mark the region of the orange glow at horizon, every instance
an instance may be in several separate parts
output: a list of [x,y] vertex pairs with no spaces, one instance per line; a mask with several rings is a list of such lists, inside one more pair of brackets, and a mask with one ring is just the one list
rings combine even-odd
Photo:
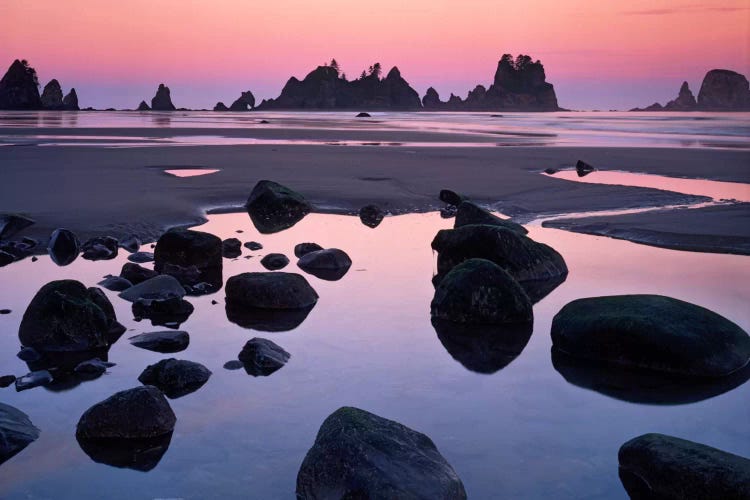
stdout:
[[[490,84],[498,59],[504,53],[526,53],[543,62],[551,83],[594,80],[602,82],[644,81],[654,77],[675,79],[674,95],[682,80],[689,80],[695,93],[705,71],[719,67],[746,73],[750,70],[750,0],[679,1],[635,0],[628,2],[602,2],[598,0],[542,0],[508,1],[382,0],[365,4],[341,0],[281,0],[271,1],[221,0],[131,0],[127,2],[103,2],[87,0],[3,0],[0,7],[0,65],[4,69],[14,58],[27,58],[45,81],[53,76],[78,86],[87,81],[115,84],[168,82],[173,87],[190,84],[206,88],[217,82],[245,82],[245,88],[276,88],[261,97],[276,95],[290,75],[300,77],[334,56],[351,79],[377,60],[387,69],[395,64],[420,93],[432,84],[445,96],[451,91],[463,96],[475,83]],[[557,92],[563,106],[567,97]]]

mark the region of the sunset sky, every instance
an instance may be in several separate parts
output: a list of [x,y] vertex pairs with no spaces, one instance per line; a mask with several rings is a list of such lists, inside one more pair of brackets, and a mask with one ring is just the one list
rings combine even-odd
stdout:
[[583,0],[462,0],[381,0],[366,2],[347,0],[132,0],[115,2],[94,0],[0,0],[0,66],[5,70],[15,58],[25,58],[37,69],[42,85],[52,78],[59,79],[65,92],[74,85],[82,106],[133,108],[144,98],[148,103],[160,81],[170,86],[177,107],[210,108],[219,100],[229,104],[244,90],[251,90],[258,99],[277,96],[289,76],[302,77],[317,65],[335,57],[351,79],[376,60],[387,70],[395,64],[420,95],[433,85],[445,101],[451,92],[463,96],[478,83],[490,85],[498,60],[503,53],[526,53],[543,62],[548,80],[555,85],[560,106],[578,109],[621,109],[674,98],[682,81],[687,80],[696,96],[704,73],[713,68],[727,68],[750,76],[750,0],[639,0],[621,1]]

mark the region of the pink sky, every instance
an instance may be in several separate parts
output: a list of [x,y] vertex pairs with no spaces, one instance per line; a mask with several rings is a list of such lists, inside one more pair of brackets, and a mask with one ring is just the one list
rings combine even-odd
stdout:
[[230,103],[243,90],[252,90],[257,98],[276,97],[290,75],[302,77],[317,65],[335,57],[349,77],[355,77],[366,67],[378,60],[387,69],[395,65],[420,94],[433,85],[445,100],[450,92],[463,96],[478,83],[489,85],[501,54],[523,52],[543,61],[549,81],[555,85],[561,106],[573,108],[624,108],[672,99],[685,79],[697,95],[704,72],[719,67],[750,74],[750,0],[631,0],[627,2],[594,0],[467,0],[462,2],[437,0],[378,0],[366,3],[349,0],[205,0],[133,0],[118,2],[91,0],[1,0],[0,5],[0,66],[6,67],[16,58],[26,58],[37,69],[42,83],[56,77],[66,89],[76,86],[82,106],[134,108],[141,99],[150,100],[159,82],[169,85],[176,106],[211,108],[218,99]]

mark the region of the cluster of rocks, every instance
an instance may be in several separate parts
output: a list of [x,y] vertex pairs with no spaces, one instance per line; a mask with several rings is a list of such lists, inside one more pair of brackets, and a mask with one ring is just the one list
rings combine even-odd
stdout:
[[697,99],[695,98],[686,81],[682,83],[677,98],[663,106],[657,102],[645,108],[635,108],[630,111],[750,111],[750,84],[744,75],[730,70],[722,69],[715,69],[709,71],[704,78]]
[[233,102],[229,108],[222,102],[218,102],[213,109],[215,111],[248,111],[254,109],[255,105],[255,98],[251,91],[242,92],[240,97]]
[[149,106],[145,101],[141,101],[135,111],[175,111],[177,109],[172,102],[171,98],[170,89],[161,82],[158,87],[155,95],[151,100],[151,105]]
[[27,61],[15,59],[0,81],[0,109],[5,110],[66,110],[75,111],[79,110],[78,98],[74,87],[64,96],[60,83],[54,78],[44,86],[41,96],[39,92],[39,83],[35,69],[29,65]]

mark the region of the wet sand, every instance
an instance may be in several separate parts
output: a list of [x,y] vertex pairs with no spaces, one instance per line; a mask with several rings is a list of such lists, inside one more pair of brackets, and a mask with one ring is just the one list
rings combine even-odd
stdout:
[[[242,206],[257,180],[273,179],[301,192],[323,212],[353,213],[364,204],[377,203],[393,213],[428,211],[442,207],[436,196],[440,189],[449,188],[525,222],[541,215],[681,204],[707,200],[702,198],[653,189],[577,183],[538,175],[547,167],[569,167],[580,158],[601,168],[750,183],[750,153],[744,151],[649,148],[491,147],[430,147],[253,145],[249,146],[161,146],[122,148],[63,146],[0,146],[0,212],[26,213],[38,222],[22,234],[45,238],[55,227],[66,227],[85,237],[101,234],[120,236],[134,232],[149,241],[171,226],[197,223],[208,210]],[[714,210],[691,213],[689,235],[712,235],[701,230],[723,223],[729,236],[743,236],[750,220],[747,208],[737,208],[730,222]],[[217,174],[179,179],[164,173],[164,169],[183,167],[221,169]],[[655,231],[683,232],[682,214],[676,214]],[[93,133],[96,129],[73,129],[77,136]],[[373,140],[382,140],[381,133],[372,132]],[[646,216],[633,216],[634,223]]]

